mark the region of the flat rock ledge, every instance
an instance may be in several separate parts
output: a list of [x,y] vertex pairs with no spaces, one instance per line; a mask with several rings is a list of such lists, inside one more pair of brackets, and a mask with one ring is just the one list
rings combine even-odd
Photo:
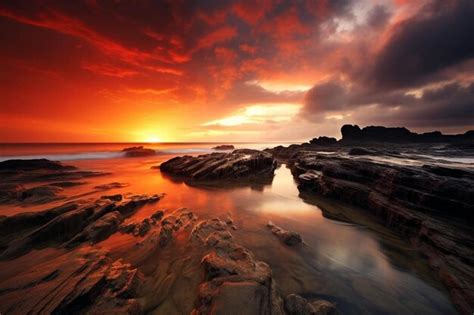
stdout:
[[472,226],[474,219],[474,174],[470,169],[451,168],[434,165],[415,166],[405,165],[388,165],[366,160],[353,159],[336,155],[325,155],[307,151],[302,151],[295,154],[290,162],[291,171],[298,183],[298,187],[301,192],[337,199],[361,208],[374,217],[383,224],[411,241],[418,250],[427,257],[430,265],[449,290],[453,302],[462,313],[470,314],[474,308],[474,233]]
[[196,156],[184,156],[176,157],[165,162],[160,165],[160,170],[165,173],[198,181],[227,180],[231,180],[247,178],[259,179],[263,177],[273,177],[277,164],[276,160],[268,153],[262,151],[246,149],[239,149],[229,153],[214,153]]

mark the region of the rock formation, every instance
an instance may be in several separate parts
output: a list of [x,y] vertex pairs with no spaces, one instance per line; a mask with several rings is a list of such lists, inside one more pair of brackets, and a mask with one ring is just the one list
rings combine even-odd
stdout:
[[122,152],[125,152],[125,156],[128,157],[140,157],[151,156],[156,155],[156,151],[152,149],[143,147],[144,146],[134,146],[136,147],[131,147],[123,149]]
[[[106,173],[80,170],[73,166],[63,165],[62,163],[45,159],[36,159],[32,160],[9,160],[0,162],[0,176],[2,179],[2,184],[0,184],[0,204],[40,204],[63,199],[62,193],[64,189],[84,184],[84,182],[77,181],[86,178],[106,175]],[[38,185],[37,182],[49,182],[45,184]]]
[[212,148],[215,150],[233,150],[236,148],[232,145],[219,145]]
[[369,126],[361,129],[358,125],[344,125],[341,129],[342,138],[341,143],[365,143],[369,142],[394,143],[441,143],[470,141],[474,141],[474,131],[469,131],[463,134],[453,135],[444,135],[438,131],[429,132],[421,134],[414,133],[405,128],[401,127],[392,128],[380,126]]
[[277,165],[275,159],[268,153],[256,150],[244,149],[236,150],[231,153],[214,153],[196,156],[184,156],[176,157],[165,162],[160,165],[161,171],[173,175],[191,179],[197,181],[226,180],[245,179],[268,177],[272,178]]
[[271,231],[274,234],[285,244],[289,246],[293,246],[302,242],[303,241],[301,235],[296,232],[292,231],[288,231],[281,228],[281,227],[274,225],[271,221],[267,223],[267,226]]
[[474,259],[474,231],[472,227],[474,220],[474,172],[468,170],[428,165],[422,167],[397,165],[386,165],[366,160],[354,159],[333,155],[323,155],[312,152],[301,151],[294,156],[291,162],[291,170],[297,181],[301,192],[320,195],[340,200],[358,206],[390,228],[411,240],[414,245],[428,258],[430,264],[450,291],[453,300],[460,310],[467,313],[474,308]]

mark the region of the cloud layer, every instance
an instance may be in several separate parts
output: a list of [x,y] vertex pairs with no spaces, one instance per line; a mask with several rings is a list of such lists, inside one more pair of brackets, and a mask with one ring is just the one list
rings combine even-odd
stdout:
[[473,127],[474,43],[471,39],[474,26],[474,4],[471,0],[381,1],[363,0],[305,1],[267,0],[263,1],[87,1],[5,1],[0,4],[0,35],[3,44],[0,48],[2,95],[0,141],[140,141],[139,135],[156,136],[166,141],[210,140],[301,140],[321,134],[337,135],[340,123],[379,124],[407,126],[416,130],[440,129],[452,133]]

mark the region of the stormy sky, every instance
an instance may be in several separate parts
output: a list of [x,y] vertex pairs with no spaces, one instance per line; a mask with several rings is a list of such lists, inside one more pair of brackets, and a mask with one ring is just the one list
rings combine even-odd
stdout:
[[18,142],[62,141],[299,141],[322,135],[338,136],[341,124],[405,126],[415,131],[441,130],[446,133],[458,133],[474,127],[474,0],[405,0],[237,1],[45,1],[15,1],[0,2],[0,141]]

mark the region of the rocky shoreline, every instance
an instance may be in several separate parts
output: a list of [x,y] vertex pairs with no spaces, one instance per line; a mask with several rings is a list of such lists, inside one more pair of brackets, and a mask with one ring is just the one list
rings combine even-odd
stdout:
[[[403,164],[390,160],[403,154],[415,152],[413,143],[425,143],[416,145],[420,155],[446,148],[445,152],[451,153],[452,146],[446,143],[433,149],[432,144],[441,141],[461,143],[468,147],[473,143],[471,131],[459,136],[443,136],[438,133],[418,135],[401,128],[369,128],[361,129],[355,125],[342,127],[343,140],[331,141],[324,136],[305,144],[267,149],[266,152],[272,153],[277,159],[288,164],[302,194],[326,197],[353,205],[405,238],[428,259],[429,264],[450,292],[452,300],[462,314],[470,314],[474,308],[474,228],[474,170],[447,163],[441,165],[423,157],[417,158],[415,165]],[[388,146],[381,139],[401,143]],[[381,156],[387,160],[363,158]]]
[[[185,279],[191,281],[188,288],[190,295],[182,307],[194,314],[226,314],[240,312],[247,314],[336,314],[336,306],[328,301],[317,299],[307,300],[295,294],[281,296],[268,264],[258,260],[250,250],[240,245],[232,233],[238,230],[231,217],[199,219],[196,214],[185,208],[172,211],[158,209],[148,217],[138,221],[131,219],[138,210],[147,205],[153,206],[162,199],[163,195],[132,195],[112,194],[93,199],[82,199],[44,210],[0,217],[0,266],[0,310],[8,314],[43,313],[103,313],[136,314],[148,313],[161,305],[166,306],[165,299],[174,284]],[[85,176],[104,175],[100,173],[91,173],[56,162],[42,160],[36,161],[1,162],[9,165],[10,183],[33,183],[38,174],[50,174],[53,181],[60,178],[79,180]],[[267,154],[253,151],[241,151],[226,155],[231,166],[223,168],[234,172],[232,176],[255,173],[272,175],[275,161]],[[182,269],[165,272],[158,270],[152,273],[142,272],[139,267],[150,257],[162,254],[171,251],[179,259]],[[130,255],[139,257],[137,265],[116,257],[114,252],[95,245],[126,235],[130,243]],[[274,233],[280,238],[289,233],[291,241],[284,244],[293,245],[293,239],[302,239],[296,234],[279,228]],[[102,188],[122,187],[122,183],[109,183]],[[187,240],[185,245],[179,244],[182,238]]]
[[[152,312],[206,314],[339,314],[338,305],[322,298],[283,293],[272,274],[271,261],[262,261],[239,241],[240,227],[230,215],[212,215],[201,219],[195,211],[177,206],[175,211],[157,207],[165,196],[161,194],[104,193],[111,189],[120,189],[128,185],[120,182],[103,183],[94,185],[94,197],[69,200],[63,197],[70,187],[81,186],[88,179],[109,175],[103,172],[89,171],[47,160],[17,161],[0,162],[0,172],[4,177],[1,189],[0,202],[5,205],[38,205],[64,201],[60,206],[43,206],[43,210],[0,217],[0,311],[10,314],[39,313],[93,313],[108,312],[139,314]],[[399,146],[366,145],[362,143],[340,144],[326,137],[321,137],[311,143],[270,149],[263,151],[245,149],[194,156],[183,156],[170,159],[159,166],[162,173],[190,184],[271,182],[279,163],[287,163],[302,196],[323,197],[356,206],[361,212],[399,234],[428,259],[429,264],[451,295],[451,299],[461,313],[469,315],[474,306],[474,240],[473,236],[474,170],[421,158],[414,164],[393,163],[390,159],[405,153]],[[268,221],[261,225],[273,242],[290,250],[304,250],[308,248],[302,235]],[[146,207],[154,210],[137,218],[135,214]]]

